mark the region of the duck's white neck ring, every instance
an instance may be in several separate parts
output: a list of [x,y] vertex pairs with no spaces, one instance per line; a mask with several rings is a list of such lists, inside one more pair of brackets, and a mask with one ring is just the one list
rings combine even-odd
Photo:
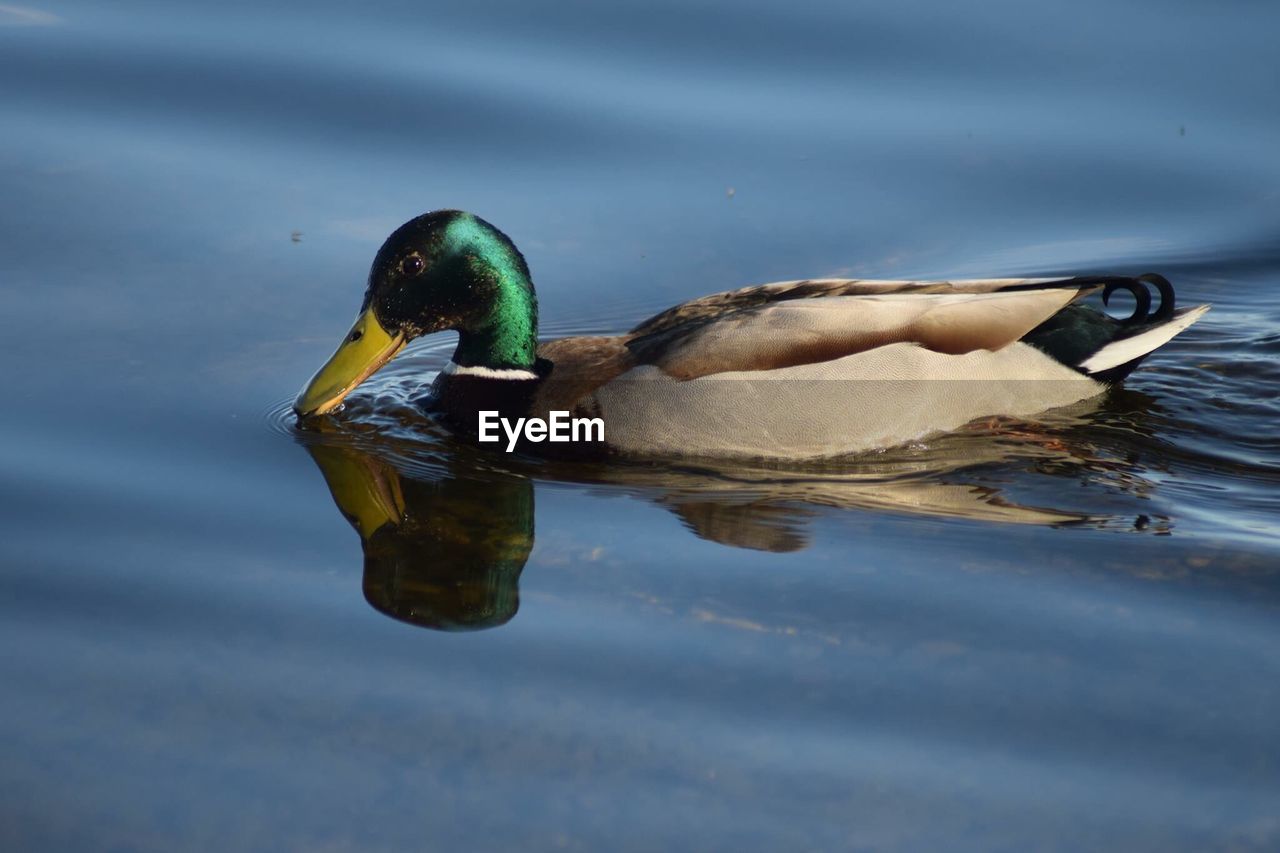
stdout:
[[481,366],[461,366],[450,360],[442,370],[444,374],[479,378],[509,380],[535,380],[539,378],[534,372],[524,369],[498,369]]

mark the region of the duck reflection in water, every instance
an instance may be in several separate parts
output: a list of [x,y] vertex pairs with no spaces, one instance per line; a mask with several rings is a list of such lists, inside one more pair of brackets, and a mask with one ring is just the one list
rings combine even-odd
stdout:
[[323,473],[336,504],[361,537],[364,554],[363,592],[368,603],[384,614],[415,625],[445,631],[477,630],[502,625],[514,616],[519,606],[518,580],[534,544],[534,502],[532,482],[526,477],[496,474],[480,477],[448,476],[433,480],[404,477],[387,461],[351,447],[311,445],[309,451]]
[[[1153,488],[1143,466],[1116,453],[1118,433],[1110,432],[1101,452],[1093,429],[1039,430],[1001,423],[982,434],[945,436],[927,446],[860,460],[858,466],[807,470],[683,463],[678,466],[578,464],[493,456],[447,441],[411,442],[375,431],[350,432],[340,428],[302,440],[324,476],[336,504],[361,537],[364,554],[363,594],[375,609],[398,620],[437,630],[462,631],[498,627],[514,617],[519,605],[518,580],[534,546],[534,477],[606,488],[655,503],[674,513],[695,536],[727,546],[774,552],[800,551],[808,546],[808,523],[825,509],[857,509],[996,523],[1133,528],[1135,517],[1022,504],[973,473],[987,466],[1006,481],[1010,464],[1040,474],[1036,502],[1059,501],[1064,479],[1096,483],[1108,492],[1142,498]],[[1158,533],[1163,522],[1142,517],[1141,526]]]

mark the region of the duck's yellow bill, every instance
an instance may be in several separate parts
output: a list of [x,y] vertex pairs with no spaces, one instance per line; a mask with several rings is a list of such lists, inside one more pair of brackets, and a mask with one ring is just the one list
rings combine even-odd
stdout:
[[294,404],[294,410],[299,415],[323,414],[336,408],[351,391],[388,362],[403,348],[407,341],[403,333],[391,334],[377,321],[371,306],[359,316],[341,344],[300,393]]

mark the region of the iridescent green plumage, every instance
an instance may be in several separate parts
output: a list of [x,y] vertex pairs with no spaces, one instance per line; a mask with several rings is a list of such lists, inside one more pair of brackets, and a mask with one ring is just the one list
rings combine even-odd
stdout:
[[500,369],[518,368],[531,369],[536,361],[537,329],[537,302],[527,265],[516,247],[490,224],[469,213],[459,213],[445,229],[444,256],[465,258],[471,281],[489,281],[490,301],[480,319],[460,331],[460,341],[453,360],[460,366],[478,366]]

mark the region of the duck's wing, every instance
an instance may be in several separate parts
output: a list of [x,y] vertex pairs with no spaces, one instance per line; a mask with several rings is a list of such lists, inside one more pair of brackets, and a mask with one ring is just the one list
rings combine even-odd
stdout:
[[911,343],[939,353],[957,355],[979,350],[997,350],[1018,340],[1077,299],[1105,284],[1107,279],[1075,278],[1067,279],[988,279],[961,281],[916,281],[810,280],[777,283],[708,296],[679,305],[640,324],[628,336],[627,346],[636,364],[653,364],[673,378],[690,379],[730,371],[763,371],[828,361],[896,343]]
[[649,318],[631,330],[631,335],[647,335],[672,329],[690,322],[712,319],[737,310],[760,307],[784,301],[842,296],[856,296],[910,293],[989,293],[994,291],[1076,286],[1076,282],[1103,283],[1101,279],[1061,278],[1001,278],[962,280],[888,280],[823,278],[785,281],[753,286],[711,294],[676,305]]

